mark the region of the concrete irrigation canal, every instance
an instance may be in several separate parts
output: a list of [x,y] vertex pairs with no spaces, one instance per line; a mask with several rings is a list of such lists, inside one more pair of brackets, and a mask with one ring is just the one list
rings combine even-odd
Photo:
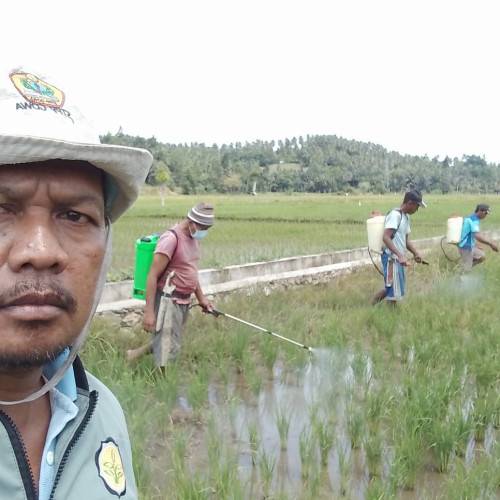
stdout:
[[[230,266],[219,269],[204,269],[199,272],[200,283],[207,296],[260,286],[272,288],[283,283],[302,284],[309,284],[326,280],[351,271],[356,268],[373,264],[367,246],[362,248],[312,255],[286,258],[270,261]],[[132,297],[133,279],[119,282],[110,282],[106,284],[97,312],[143,309],[144,301]],[[442,236],[414,241],[415,246],[422,252],[430,251],[440,245]],[[500,231],[491,233],[492,237],[496,238],[500,237]],[[378,256],[372,252],[372,256],[378,265],[379,260]]]

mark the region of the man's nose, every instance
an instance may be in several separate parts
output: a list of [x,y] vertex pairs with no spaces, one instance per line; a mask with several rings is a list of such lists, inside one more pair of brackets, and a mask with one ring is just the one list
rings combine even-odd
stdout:
[[56,272],[61,270],[67,265],[69,257],[64,246],[63,235],[58,231],[57,224],[52,220],[50,216],[30,215],[25,214],[15,224],[16,228],[12,237],[12,245],[8,258],[13,269],[18,270],[22,268],[31,267],[37,270],[43,270],[50,269]]

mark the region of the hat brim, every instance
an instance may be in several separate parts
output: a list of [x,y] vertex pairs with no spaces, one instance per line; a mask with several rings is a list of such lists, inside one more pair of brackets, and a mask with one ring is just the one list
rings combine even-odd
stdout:
[[54,159],[86,161],[108,174],[115,181],[117,190],[116,195],[108,207],[110,220],[114,223],[136,200],[148,174],[153,160],[152,156],[147,150],[129,147],[104,144],[90,144],[73,142],[29,136],[18,136],[0,135],[0,165],[5,165],[45,161]]
[[419,201],[421,202],[418,202],[419,206],[424,207],[422,208],[426,208],[427,207],[426,203],[423,202],[423,201]]

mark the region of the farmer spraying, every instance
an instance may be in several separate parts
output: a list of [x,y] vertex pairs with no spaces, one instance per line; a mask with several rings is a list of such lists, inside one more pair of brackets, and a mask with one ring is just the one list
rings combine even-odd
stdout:
[[163,372],[166,364],[177,360],[180,350],[182,333],[188,317],[190,299],[193,292],[203,310],[210,312],[213,307],[211,303],[204,295],[198,280],[198,265],[200,258],[200,240],[204,238],[214,222],[214,211],[212,206],[202,202],[193,207],[187,214],[187,218],[162,234],[157,243],[146,283],[146,303],[142,323],[144,329],[154,335],[152,341],[136,349],[127,351],[127,360],[134,360],[141,356],[153,352],[155,366]]
[[494,252],[498,252],[498,245],[488,240],[480,231],[480,221],[485,218],[488,214],[491,214],[490,208],[488,204],[482,203],[477,205],[475,212],[465,218],[463,223],[460,242],[458,248],[462,262],[464,271],[468,272],[476,265],[484,261],[486,257],[484,251],[476,246],[476,241],[489,246]]
[[381,256],[384,280],[384,287],[376,293],[371,300],[372,306],[387,298],[388,305],[395,306],[396,302],[402,299],[405,293],[405,278],[404,267],[411,265],[407,258],[407,249],[413,254],[416,263],[423,263],[422,259],[408,237],[410,230],[410,216],[418,211],[419,207],[426,207],[419,190],[414,188],[407,192],[404,197],[403,202],[399,207],[392,210],[386,215],[383,237],[383,250]]

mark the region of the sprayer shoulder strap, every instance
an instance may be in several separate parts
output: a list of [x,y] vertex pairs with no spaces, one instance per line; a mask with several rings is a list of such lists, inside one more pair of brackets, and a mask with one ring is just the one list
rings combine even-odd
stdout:
[[470,222],[466,221],[469,219],[470,220],[471,219],[470,215],[465,217],[464,217],[462,225],[462,231],[464,226],[467,222],[468,227],[467,225],[468,232],[462,237],[461,238],[459,245],[460,246],[464,244],[467,240],[469,236],[472,232],[471,226],[471,222],[469,221]]
[[396,228],[392,234],[391,236],[391,240],[394,239],[395,236],[401,224],[403,218],[403,214],[400,208],[396,208],[392,210],[391,210],[387,213],[386,218],[392,211],[396,211],[400,213],[400,217],[399,222]]
[[172,253],[169,263],[171,262],[176,252],[178,244],[178,237],[176,231],[173,229],[169,229],[165,232],[172,232],[176,239],[176,245],[173,252]]

